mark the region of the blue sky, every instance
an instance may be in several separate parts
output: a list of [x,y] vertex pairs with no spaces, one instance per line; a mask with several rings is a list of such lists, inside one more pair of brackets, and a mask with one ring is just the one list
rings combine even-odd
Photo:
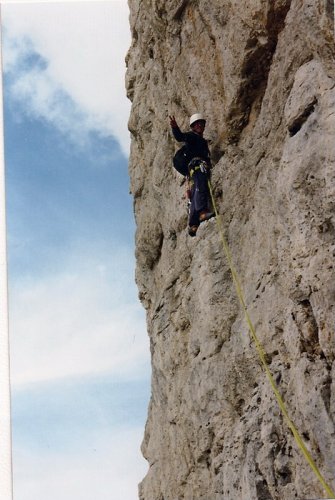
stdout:
[[130,108],[124,89],[125,55],[130,43],[127,1],[38,4],[5,4],[2,8],[4,75],[6,186],[11,360],[14,486],[14,500],[119,500],[137,499],[137,485],[148,468],[138,449],[143,436],[149,395],[149,351],[144,312],[138,300],[134,277],[134,225],[127,167],[129,140],[127,122]]

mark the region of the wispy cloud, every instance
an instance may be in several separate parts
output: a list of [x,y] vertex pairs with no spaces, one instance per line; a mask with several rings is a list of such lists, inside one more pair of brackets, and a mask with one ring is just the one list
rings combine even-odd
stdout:
[[101,255],[91,248],[88,254],[82,255],[77,251],[56,275],[51,275],[33,279],[19,280],[10,287],[10,321],[12,360],[12,383],[16,385],[68,377],[109,373],[120,379],[141,377],[149,365],[149,351],[144,319],[144,312],[135,294],[135,286],[133,282],[133,257],[127,248],[111,248],[111,255]]
[[[113,429],[113,432],[102,433],[99,439],[91,438],[80,451],[76,450],[58,454],[51,451],[42,453],[39,449],[37,453],[20,448],[15,450],[14,458],[14,473],[15,497],[25,500],[47,499],[52,500],[71,500],[75,499],[86,500],[98,499],[103,500],[117,499],[132,500],[138,496],[137,485],[144,476],[147,468],[144,459],[139,460],[137,451],[139,448],[143,432],[142,428],[129,428]],[[20,478],[19,482],[15,482],[16,477]]]
[[128,7],[125,1],[105,3],[65,3],[3,5],[3,21],[5,28],[4,46],[4,69],[9,79],[9,97],[18,103],[24,112],[48,121],[67,134],[71,133],[73,140],[81,141],[86,131],[95,130],[104,135],[112,134],[118,139],[126,154],[129,148],[129,134],[127,130],[127,123],[130,106],[125,96],[124,80],[125,66],[124,59],[130,43],[130,36],[127,18]]
[[69,378],[49,382],[35,383],[22,387],[15,387],[12,392],[13,418],[13,431],[14,441],[24,448],[29,447],[43,451],[52,449],[54,453],[64,452],[75,447],[80,451],[89,446],[90,440],[96,440],[101,433],[111,432],[111,428],[124,430],[124,425],[128,428],[135,426],[144,421],[147,409],[149,394],[148,377],[137,380],[118,381],[113,375],[93,377]]

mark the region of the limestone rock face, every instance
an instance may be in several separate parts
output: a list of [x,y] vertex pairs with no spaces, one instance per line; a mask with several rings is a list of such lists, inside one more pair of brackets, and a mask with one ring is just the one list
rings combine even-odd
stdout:
[[215,198],[252,320],[266,352],[266,358],[291,417],[327,482],[335,489],[335,270],[335,84],[332,0],[129,0],[132,43],[127,59],[127,93],[133,104],[128,126],[132,134],[130,175],[137,229],[136,235],[137,279],[140,297],[146,311],[152,358],[152,393],[142,450],[150,468],[139,488],[140,500],[252,500],[326,498],[326,494],[298,448],[282,416],[253,344],[239,303],[214,218],[200,226],[196,239],[188,237],[184,179],[172,167],[171,159],[178,146],[170,132],[168,114],[174,114],[182,129],[187,130],[189,115],[200,111],[208,117],[205,137],[209,139],[214,166],[212,176]]

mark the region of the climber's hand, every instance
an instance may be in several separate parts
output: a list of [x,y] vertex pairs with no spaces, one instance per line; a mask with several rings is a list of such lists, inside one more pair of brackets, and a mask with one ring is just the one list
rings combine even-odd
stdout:
[[177,128],[178,126],[178,124],[177,123],[174,115],[170,116],[169,115],[170,123],[171,127],[173,128]]

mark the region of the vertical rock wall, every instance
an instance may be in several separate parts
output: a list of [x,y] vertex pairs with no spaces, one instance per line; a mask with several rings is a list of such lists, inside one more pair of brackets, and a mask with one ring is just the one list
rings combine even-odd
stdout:
[[130,174],[136,221],[136,277],[141,300],[146,309],[152,359],[152,393],[142,450],[150,468],[140,487],[140,500],[232,500],[325,498],[325,492],[302,456],[280,412],[250,337],[237,299],[214,219],[202,224],[195,239],[186,234],[187,218],[182,177],[171,168],[171,157],[178,146],[170,134],[168,115],[174,113],[183,130],[188,128],[188,116],[199,111],[209,117],[205,135],[210,140],[214,167],[212,181],[223,225],[241,281],[252,320],[267,353],[268,362],[292,418],[326,480],[335,488],[335,274],[335,84],[332,0],[129,0],[132,43],[127,59],[127,93],[133,104],[129,124],[132,135]]

